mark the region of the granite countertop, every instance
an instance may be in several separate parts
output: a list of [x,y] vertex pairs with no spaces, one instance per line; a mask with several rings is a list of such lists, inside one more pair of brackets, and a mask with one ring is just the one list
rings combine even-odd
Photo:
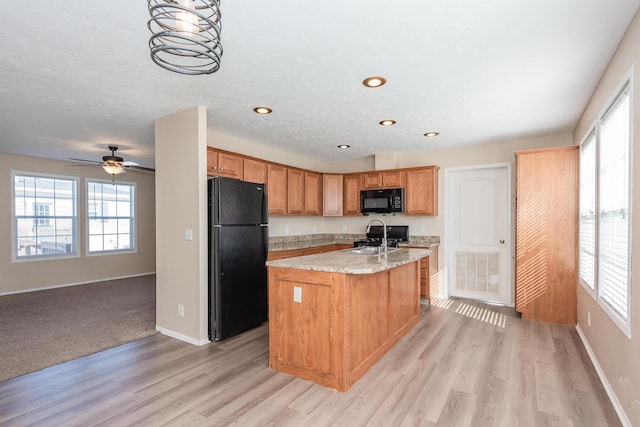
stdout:
[[[327,233],[323,234],[317,234],[271,237],[269,240],[269,251],[273,252],[285,250],[300,249],[335,244],[346,244],[353,245],[354,241],[363,240],[366,236],[363,234],[332,234]],[[438,245],[440,240],[439,236],[410,236],[409,241],[400,245],[402,247],[412,246],[413,247],[422,247],[429,248]]]
[[267,261],[267,267],[276,267],[327,272],[331,272],[351,274],[371,274],[390,269],[412,262],[416,261],[431,254],[431,250],[427,249],[412,249],[403,248],[388,253],[368,255],[349,253],[346,250],[336,251],[304,256],[283,259],[279,260]]

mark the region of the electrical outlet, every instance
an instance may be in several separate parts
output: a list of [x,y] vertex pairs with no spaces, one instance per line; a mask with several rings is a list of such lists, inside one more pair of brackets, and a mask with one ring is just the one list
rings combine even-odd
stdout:
[[188,241],[192,241],[193,239],[193,230],[191,229],[185,229],[184,234],[184,240]]
[[294,302],[301,303],[302,297],[302,288],[300,287],[294,287],[294,291],[293,300]]
[[590,327],[591,327],[591,318],[590,311],[587,311],[587,326]]
[[342,226],[342,231],[345,232],[347,231],[347,226],[346,224]]
[[177,306],[177,311],[178,317],[184,318],[184,306],[185,305],[179,304]]
[[425,233],[426,231],[426,227],[424,225],[420,225],[420,233]]
[[318,226],[314,225],[312,227],[312,232],[315,233],[317,232],[317,227]]
[[289,234],[290,232],[290,228],[287,224],[284,229],[285,233],[285,234]]

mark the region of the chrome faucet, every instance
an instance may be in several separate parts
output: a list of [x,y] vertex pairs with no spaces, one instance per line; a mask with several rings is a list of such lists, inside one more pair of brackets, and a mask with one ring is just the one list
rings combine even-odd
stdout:
[[369,222],[366,229],[366,233],[369,233],[373,222],[378,221],[383,225],[383,237],[380,245],[382,249],[386,252],[387,252],[387,230],[386,223],[380,218],[374,218],[369,221]]

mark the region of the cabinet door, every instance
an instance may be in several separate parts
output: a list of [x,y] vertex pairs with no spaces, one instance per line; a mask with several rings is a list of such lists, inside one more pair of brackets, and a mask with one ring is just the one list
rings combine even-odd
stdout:
[[361,174],[362,184],[362,188],[365,189],[379,188],[383,186],[383,172],[367,172]]
[[208,147],[207,150],[207,173],[210,177],[211,176],[217,175],[218,163],[218,152],[212,148]]
[[219,152],[218,155],[218,175],[223,176],[240,179],[243,179],[243,158],[240,156],[227,153]]
[[438,212],[437,200],[438,188],[438,167],[434,166],[411,170],[406,171],[405,213],[407,215],[425,215],[436,216]]
[[361,174],[349,174],[344,176],[344,194],[343,215],[360,215],[360,192]]
[[308,215],[322,215],[322,175],[319,173],[309,171],[305,171],[304,176],[305,193],[304,198],[304,212]]
[[343,175],[339,174],[323,174],[323,216],[342,216],[343,212]]
[[386,188],[405,188],[405,178],[406,172],[398,170],[394,171],[383,172],[382,177],[382,186]]
[[268,164],[267,190],[268,198],[269,214],[274,215],[286,215],[287,195],[287,170],[284,166],[273,164]]
[[267,183],[267,179],[268,169],[267,163],[251,159],[245,158],[243,164],[243,180],[245,181],[257,183]]
[[243,157],[239,155],[219,151],[211,147],[207,147],[207,174],[211,176],[222,176],[239,179],[243,179]]
[[300,215],[304,213],[305,188],[304,177],[304,171],[297,169],[287,169],[287,213]]

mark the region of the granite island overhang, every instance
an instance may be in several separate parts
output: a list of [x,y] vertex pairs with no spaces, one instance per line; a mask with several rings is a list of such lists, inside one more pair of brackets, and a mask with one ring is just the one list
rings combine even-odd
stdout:
[[341,391],[346,391],[363,375],[391,348],[418,323],[420,318],[419,261],[432,253],[427,249],[402,249],[387,253],[368,255],[352,253],[346,250],[271,261],[267,262],[269,273],[269,362],[273,369]]

